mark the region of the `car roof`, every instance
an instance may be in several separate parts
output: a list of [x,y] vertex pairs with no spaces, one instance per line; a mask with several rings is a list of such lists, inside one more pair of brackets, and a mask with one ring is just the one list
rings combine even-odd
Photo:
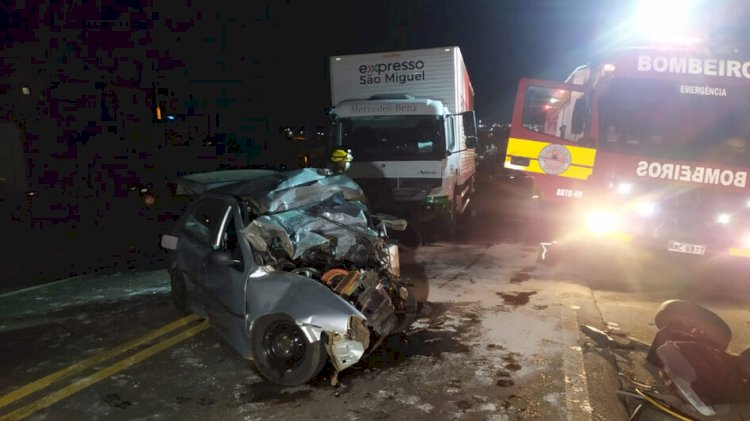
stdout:
[[178,194],[196,195],[210,190],[214,190],[224,186],[235,184],[239,182],[245,183],[265,177],[271,176],[278,173],[276,171],[259,169],[240,169],[238,170],[227,170],[197,173],[181,176],[176,181],[178,188]]
[[333,175],[325,170],[313,168],[304,169],[280,172],[268,170],[231,170],[194,174],[181,177],[178,183],[186,194],[200,194],[209,192],[213,195],[223,195],[241,198],[249,204],[255,214],[273,213],[311,204],[324,200],[339,192],[347,200],[366,200],[359,186],[346,175]]

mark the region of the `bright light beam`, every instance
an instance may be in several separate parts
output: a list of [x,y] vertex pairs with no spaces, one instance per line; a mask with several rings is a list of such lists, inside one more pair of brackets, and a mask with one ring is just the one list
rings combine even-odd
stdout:
[[685,0],[640,0],[635,16],[636,28],[642,34],[661,40],[688,36],[685,32],[686,26],[691,15],[693,1]]

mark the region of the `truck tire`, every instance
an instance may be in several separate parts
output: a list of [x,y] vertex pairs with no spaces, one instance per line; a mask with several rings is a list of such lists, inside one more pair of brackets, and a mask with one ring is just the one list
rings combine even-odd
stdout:
[[327,353],[322,339],[311,344],[302,331],[292,319],[286,315],[280,314],[273,314],[257,320],[254,324],[251,335],[251,348],[256,367],[263,377],[272,382],[284,386],[295,386],[305,384],[319,374],[327,361]]
[[445,240],[451,242],[455,241],[457,237],[458,229],[461,219],[458,209],[459,209],[458,198],[459,197],[455,196],[453,201],[451,201],[451,209],[444,227],[442,227],[442,233]]
[[725,351],[730,343],[732,336],[729,326],[717,315],[706,308],[691,302],[680,300],[670,300],[663,303],[659,308],[655,317],[655,324],[658,329],[666,327],[682,332],[690,334],[699,338],[711,346],[721,351]]
[[387,236],[392,239],[396,240],[400,248],[415,249],[422,245],[423,241],[422,236],[420,229],[413,224],[409,223],[407,226],[406,230],[401,232],[397,231],[390,231]]

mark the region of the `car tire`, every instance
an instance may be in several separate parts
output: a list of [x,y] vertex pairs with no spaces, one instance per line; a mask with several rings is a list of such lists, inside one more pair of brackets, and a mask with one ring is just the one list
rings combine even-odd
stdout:
[[186,283],[182,275],[178,272],[172,272],[170,275],[170,283],[171,289],[170,294],[176,309],[182,314],[187,314],[190,312],[188,302],[188,295]]
[[655,317],[655,324],[658,329],[667,327],[682,332],[694,335],[701,339],[711,346],[721,351],[725,351],[730,343],[732,337],[731,330],[727,324],[716,314],[706,308],[691,302],[680,300],[670,300],[663,303],[659,308]]
[[272,382],[284,386],[296,386],[306,383],[318,375],[328,359],[323,340],[310,343],[302,331],[292,319],[284,315],[271,315],[257,320],[252,328],[251,341],[251,347],[256,367],[263,377]]

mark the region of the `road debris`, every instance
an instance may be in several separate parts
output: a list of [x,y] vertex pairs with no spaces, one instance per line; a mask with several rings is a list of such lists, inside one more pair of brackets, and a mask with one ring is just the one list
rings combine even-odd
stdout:
[[514,292],[510,293],[496,292],[496,294],[502,297],[505,304],[516,306],[524,305],[529,302],[529,297],[536,294],[538,291],[530,291],[528,292]]

